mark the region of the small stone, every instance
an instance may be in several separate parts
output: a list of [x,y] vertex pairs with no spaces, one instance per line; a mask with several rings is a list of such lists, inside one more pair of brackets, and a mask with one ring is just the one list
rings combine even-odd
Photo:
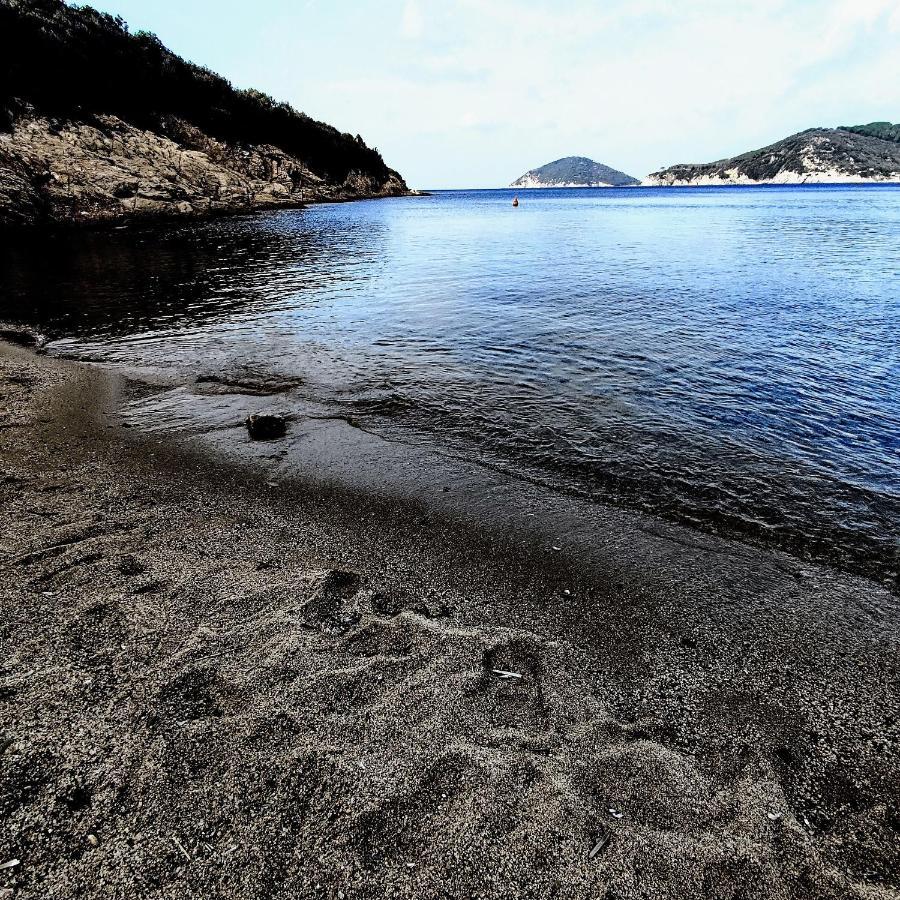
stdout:
[[246,421],[246,425],[250,438],[254,440],[270,440],[284,436],[287,430],[287,423],[285,418],[279,415],[271,414],[251,414]]
[[93,847],[97,847],[99,844],[99,840],[95,834],[91,833],[87,835],[88,843]]

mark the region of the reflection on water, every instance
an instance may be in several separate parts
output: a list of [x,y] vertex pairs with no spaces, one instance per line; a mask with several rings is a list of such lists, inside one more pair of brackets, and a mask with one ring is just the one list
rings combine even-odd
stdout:
[[87,234],[0,249],[4,291],[0,316],[34,321],[58,336],[64,350],[116,362],[178,370],[187,379],[224,376],[240,382],[240,371],[288,380],[296,397],[333,404],[386,434],[437,446],[567,490],[637,506],[703,527],[734,532],[886,578],[896,578],[900,513],[900,296],[900,189],[856,188],[647,189],[526,192],[515,211],[506,192],[454,192],[423,198],[356,203],[150,230]]
[[343,228],[336,222],[317,230],[297,229],[278,217],[260,216],[138,230],[94,231],[76,235],[56,235],[38,245],[24,239],[0,250],[3,279],[3,315],[41,324],[55,334],[98,337],[138,336],[148,331],[227,324],[237,316],[317,303],[321,287],[366,279],[366,264],[378,260],[377,228]]

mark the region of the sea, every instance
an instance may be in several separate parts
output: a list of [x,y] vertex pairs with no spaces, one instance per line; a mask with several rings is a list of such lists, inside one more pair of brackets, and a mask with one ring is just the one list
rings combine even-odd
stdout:
[[512,190],[436,191],[427,196],[333,204],[206,221],[75,233],[11,241],[0,248],[0,318],[33,325],[50,336],[49,353],[93,361],[157,379],[154,402],[132,412],[149,427],[223,431],[239,441],[243,411],[276,408],[296,419],[334,417],[395,446],[419,448],[564,495],[627,509],[859,572],[896,587],[900,556],[900,186],[853,186],[524,190],[515,209]]

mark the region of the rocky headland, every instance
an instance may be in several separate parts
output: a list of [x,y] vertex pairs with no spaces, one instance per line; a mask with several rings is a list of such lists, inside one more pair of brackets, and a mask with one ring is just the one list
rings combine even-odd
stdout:
[[651,186],[712,186],[757,184],[900,183],[900,127],[887,122],[876,122],[868,125],[809,129],[757,150],[714,162],[701,164],[677,164],[648,175],[644,183]]
[[512,188],[557,188],[580,187],[617,187],[632,186],[640,184],[639,180],[608,166],[585,157],[566,157],[527,172],[511,183]]
[[178,58],[149,33],[130,34],[122,21],[86,8],[72,8],[57,0],[0,0],[0,50],[10,74],[0,92],[0,226],[83,224],[133,219],[234,213],[315,202],[408,194],[404,180],[358,137],[342,133],[256,91],[239,91],[217,75]]

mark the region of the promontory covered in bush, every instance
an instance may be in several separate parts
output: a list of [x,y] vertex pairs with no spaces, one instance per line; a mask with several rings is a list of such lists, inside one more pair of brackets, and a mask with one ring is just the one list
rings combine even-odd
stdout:
[[758,150],[710,163],[673,165],[649,175],[645,183],[658,186],[827,183],[868,182],[900,182],[900,126],[885,122],[875,122],[867,125],[809,129]]
[[102,221],[144,216],[226,213],[330,199],[346,199],[407,193],[405,183],[361,137],[345,134],[255,90],[238,90],[223,78],[168,51],[155,35],[145,32],[130,33],[124,21],[86,7],[70,7],[60,0],[0,0],[0,225]]
[[533,188],[600,187],[617,187],[639,185],[639,180],[608,166],[585,157],[572,156],[559,159],[527,172],[512,183],[510,187]]

